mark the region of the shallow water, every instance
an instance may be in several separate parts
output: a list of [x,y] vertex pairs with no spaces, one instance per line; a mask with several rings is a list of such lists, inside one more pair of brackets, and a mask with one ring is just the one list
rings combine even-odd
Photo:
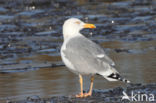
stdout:
[[[24,99],[29,96],[35,95],[39,95],[41,97],[46,97],[62,95],[73,95],[79,92],[79,87],[78,76],[70,72],[66,67],[62,66],[62,67],[47,68],[43,68],[38,70],[32,71],[23,72],[9,73],[0,74],[0,92],[1,100],[8,99],[6,98],[13,100],[20,100]],[[152,50],[147,50],[145,49],[151,46],[151,45],[155,45],[156,42],[151,41],[149,42],[137,42],[133,43],[125,42],[106,42],[102,44],[103,47],[112,48],[121,48],[134,49],[134,53],[132,52],[133,53],[122,52],[118,53],[114,51],[109,52],[110,57],[114,60],[117,66],[117,68],[121,73],[122,75],[130,80],[134,83],[154,83],[156,82],[155,67],[156,62],[155,60],[156,56],[156,52]],[[122,83],[118,82],[112,82],[112,83],[107,81],[103,78],[99,76],[95,77],[94,89],[106,89],[115,87],[120,86],[127,86]],[[85,76],[84,84],[85,90],[88,90],[89,86],[89,78]],[[144,49],[146,50],[143,52],[136,52],[140,50],[140,49]],[[48,56],[46,59],[50,59]]]
[[[98,27],[94,30],[83,30],[82,33],[89,34],[93,33],[93,35],[84,35],[98,43],[105,48],[106,53],[115,61],[117,70],[125,77],[135,83],[155,83],[156,81],[156,32],[156,25],[155,21],[156,15],[155,1],[141,0],[132,1],[128,0],[119,0],[116,2],[113,0],[97,0],[88,2],[82,0],[78,0],[71,5],[72,1],[65,0],[53,1],[47,0],[38,2],[34,0],[30,0],[29,2],[23,2],[19,0],[15,3],[2,1],[0,9],[0,102],[5,102],[7,99],[12,100],[19,100],[26,99],[27,96],[37,95],[41,97],[46,97],[62,95],[73,95],[79,92],[79,87],[78,76],[72,73],[65,67],[61,61],[59,50],[62,44],[62,38],[61,27],[65,19],[69,17],[77,17],[83,20],[93,23]],[[105,89],[120,86],[126,86],[125,84],[118,82],[109,82],[100,76],[96,76],[94,89]],[[89,84],[89,78],[85,76],[85,85],[84,83],[85,90],[88,90]],[[72,11],[68,9],[72,7]]]

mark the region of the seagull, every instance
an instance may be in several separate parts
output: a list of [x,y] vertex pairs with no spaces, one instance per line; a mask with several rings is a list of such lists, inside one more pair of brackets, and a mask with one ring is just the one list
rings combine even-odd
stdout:
[[[92,95],[93,83],[94,79],[94,75],[96,75],[97,74],[102,76],[109,81],[122,81],[126,83],[130,83],[130,81],[120,76],[119,72],[115,69],[115,64],[105,53],[102,47],[92,41],[81,34],[80,31],[81,30],[85,28],[95,28],[97,27],[93,24],[85,23],[82,21],[76,18],[70,18],[66,20],[63,25],[63,36],[64,40],[63,44],[61,48],[61,57],[64,63],[69,70],[78,75],[79,75],[80,89],[81,90],[80,94],[77,94],[76,97],[80,98],[87,97]],[[91,81],[90,88],[88,93],[83,93],[83,75],[91,75]]]

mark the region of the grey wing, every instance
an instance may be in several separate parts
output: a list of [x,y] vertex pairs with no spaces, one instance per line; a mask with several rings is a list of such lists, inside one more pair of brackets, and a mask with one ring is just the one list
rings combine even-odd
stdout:
[[97,59],[98,59],[109,64],[111,66],[115,66],[115,64],[112,59],[111,59],[104,53],[97,55]]
[[[68,58],[68,60],[72,62],[76,69],[77,68],[83,69],[85,68],[84,72],[88,72],[86,71],[91,70],[90,72],[95,72],[94,69],[94,68],[99,69],[103,69],[103,62],[110,65],[111,66],[115,65],[114,64],[114,62],[107,56],[102,48],[95,43],[84,37],[75,37],[77,38],[73,38],[68,42],[66,46],[66,50],[63,51],[65,55],[66,58]],[[100,64],[102,65],[99,65]]]

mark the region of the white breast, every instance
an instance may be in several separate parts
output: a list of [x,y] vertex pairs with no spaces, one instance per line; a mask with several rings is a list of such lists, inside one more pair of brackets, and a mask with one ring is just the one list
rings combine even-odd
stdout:
[[67,39],[63,44],[61,48],[61,56],[63,61],[68,68],[72,70],[76,70],[75,69],[73,65],[67,57],[66,59],[65,53],[64,55],[63,51],[66,50],[66,45],[68,41]]

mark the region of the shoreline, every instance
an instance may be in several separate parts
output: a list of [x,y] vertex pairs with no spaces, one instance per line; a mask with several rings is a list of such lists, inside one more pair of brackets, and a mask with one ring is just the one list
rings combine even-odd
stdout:
[[[139,100],[143,102],[152,102],[156,101],[156,99],[155,97],[151,97],[153,96],[151,95],[156,96],[156,83],[152,83],[148,84],[131,84],[129,85],[125,88],[121,87],[117,87],[112,89],[102,90],[93,90],[93,93],[91,97],[83,98],[77,98],[73,96],[54,96],[50,98],[41,98],[38,96],[34,96],[28,97],[27,96],[25,100],[17,101],[9,101],[6,103],[96,103],[94,102],[99,103],[120,103],[135,102],[139,101]],[[122,100],[123,96],[125,96],[125,92],[129,97],[132,96],[132,91],[134,96],[129,99],[131,100],[125,99]],[[144,96],[142,99],[141,97],[144,95]],[[123,92],[124,90],[124,93]]]

